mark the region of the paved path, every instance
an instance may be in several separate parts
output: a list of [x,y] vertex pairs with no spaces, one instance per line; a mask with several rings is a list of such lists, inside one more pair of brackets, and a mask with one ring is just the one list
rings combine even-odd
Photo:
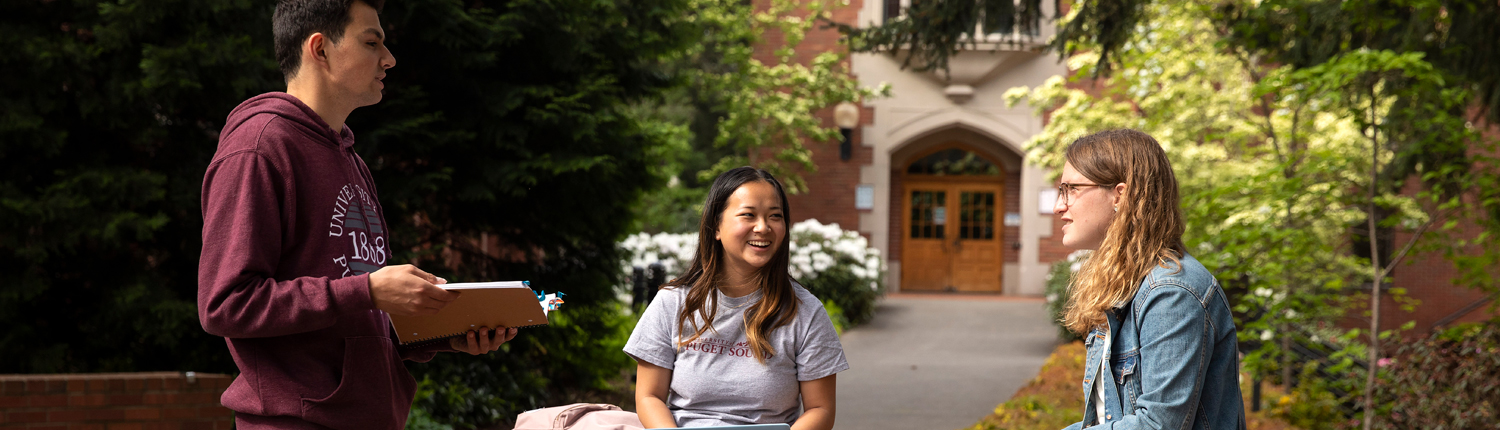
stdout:
[[968,427],[989,414],[1036,374],[1057,343],[1056,329],[1048,323],[1042,300],[966,295],[905,295],[888,296],[877,305],[876,315],[871,322],[844,333],[841,339],[851,369],[838,375],[838,402],[836,428],[850,430],[906,430],[955,429]]

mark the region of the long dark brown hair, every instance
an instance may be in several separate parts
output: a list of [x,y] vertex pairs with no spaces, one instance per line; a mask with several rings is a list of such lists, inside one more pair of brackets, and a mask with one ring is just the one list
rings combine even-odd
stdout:
[[722,174],[716,178],[705,201],[700,224],[698,248],[685,274],[666,283],[662,288],[686,288],[685,303],[678,317],[678,333],[687,333],[689,320],[693,323],[692,335],[685,338],[679,337],[678,346],[683,347],[696,340],[711,328],[718,310],[718,286],[722,284],[725,253],[723,246],[715,237],[730,196],[743,185],[753,182],[769,183],[776,191],[780,199],[783,224],[782,238],[770,261],[757,272],[753,281],[765,295],[760,301],[746,311],[744,328],[752,351],[756,359],[762,363],[776,353],[766,336],[776,329],[791,323],[797,313],[799,303],[789,273],[789,246],[791,239],[789,229],[789,206],[782,184],[767,171],[746,166],[736,168]]
[[1127,184],[1117,212],[1107,229],[1103,242],[1071,280],[1069,300],[1064,311],[1063,323],[1071,332],[1082,333],[1107,323],[1105,312],[1135,295],[1143,279],[1154,267],[1176,265],[1180,271],[1180,258],[1186,253],[1182,238],[1185,229],[1174,172],[1164,151],[1156,140],[1143,132],[1127,129],[1100,132],[1080,138],[1067,146],[1065,158],[1081,175],[1097,184],[1106,185]]

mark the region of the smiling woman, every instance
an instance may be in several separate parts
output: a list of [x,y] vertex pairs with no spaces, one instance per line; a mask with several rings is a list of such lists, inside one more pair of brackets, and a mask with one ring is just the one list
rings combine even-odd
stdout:
[[789,423],[799,430],[831,429],[834,424],[836,373],[849,368],[835,330],[820,300],[792,280],[789,273],[788,203],[780,182],[765,171],[743,166],[720,175],[712,185],[702,213],[697,250],[684,275],[667,283],[645,311],[623,350],[639,363],[636,402],[641,421],[649,428]]

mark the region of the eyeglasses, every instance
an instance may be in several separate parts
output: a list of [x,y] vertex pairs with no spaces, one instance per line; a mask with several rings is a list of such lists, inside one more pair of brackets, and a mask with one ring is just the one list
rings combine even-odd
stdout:
[[1070,207],[1070,197],[1076,197],[1080,187],[1106,187],[1112,185],[1100,184],[1076,183],[1069,183],[1063,182],[1058,187],[1058,200],[1066,207]]

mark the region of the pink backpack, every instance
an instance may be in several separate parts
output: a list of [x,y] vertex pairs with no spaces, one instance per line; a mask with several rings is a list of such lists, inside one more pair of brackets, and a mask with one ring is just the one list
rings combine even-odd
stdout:
[[518,416],[514,429],[519,430],[643,430],[644,427],[636,413],[625,411],[617,406],[606,404],[575,403],[570,405],[545,408],[524,412]]

